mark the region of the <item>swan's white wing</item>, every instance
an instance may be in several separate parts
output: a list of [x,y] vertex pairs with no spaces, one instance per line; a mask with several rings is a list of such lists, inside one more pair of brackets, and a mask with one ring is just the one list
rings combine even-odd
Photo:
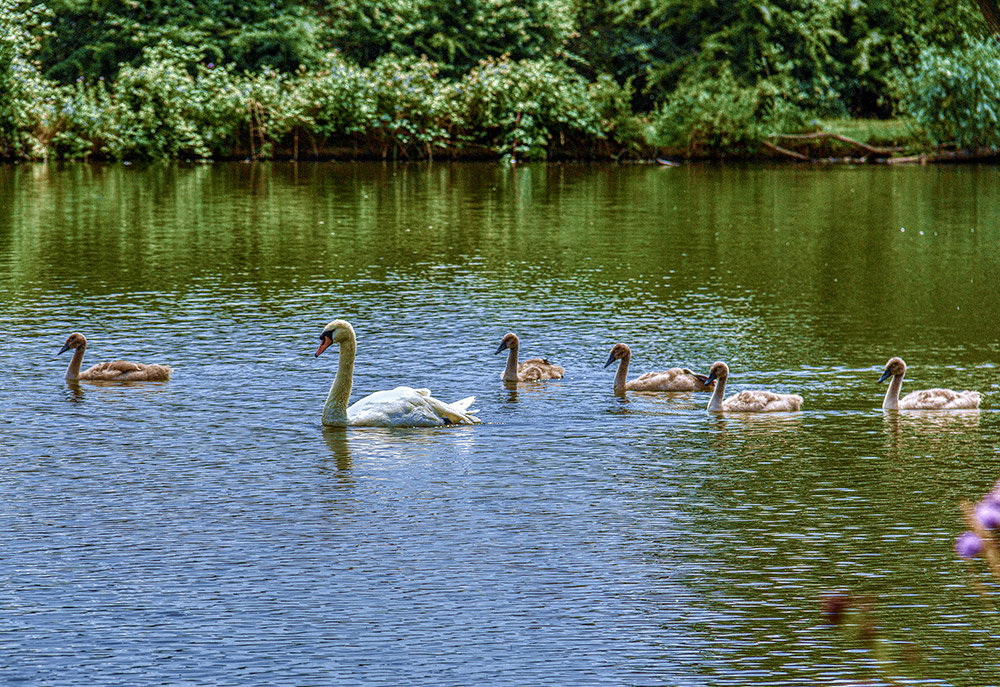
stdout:
[[479,421],[472,416],[462,407],[456,404],[448,404],[430,396],[429,390],[406,387],[398,387],[392,390],[376,392],[365,397],[350,406],[347,411],[349,424],[356,426],[409,427],[426,426],[435,426],[445,424],[471,424]]

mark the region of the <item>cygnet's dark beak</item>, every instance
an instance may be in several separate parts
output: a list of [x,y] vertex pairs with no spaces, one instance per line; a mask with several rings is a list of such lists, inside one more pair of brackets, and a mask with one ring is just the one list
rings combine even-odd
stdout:
[[883,373],[878,380],[878,383],[881,383],[893,376],[891,372],[887,369],[883,372]]
[[67,343],[63,345],[59,352],[58,351],[57,355],[60,355],[68,350],[69,350],[73,347],[67,342]]
[[707,386],[714,382],[717,378],[716,372],[711,371],[703,385]]
[[603,367],[606,368],[612,364],[616,359],[614,355],[614,353],[610,353],[607,362],[605,363]]
[[501,342],[498,348],[495,352],[495,355],[508,348],[505,342]]

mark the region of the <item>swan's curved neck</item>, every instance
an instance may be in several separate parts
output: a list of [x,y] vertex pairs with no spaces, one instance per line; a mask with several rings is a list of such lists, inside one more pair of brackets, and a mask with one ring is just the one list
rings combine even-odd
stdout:
[[502,379],[509,382],[515,382],[519,381],[517,368],[518,366],[518,346],[509,347],[509,350],[506,367]]
[[898,410],[899,395],[905,371],[903,373],[893,376],[886,393],[882,406],[884,410]]
[[83,344],[75,349],[71,360],[67,369],[65,379],[69,381],[74,381],[79,379],[80,369],[84,355],[86,344]]
[[623,393],[626,389],[626,384],[628,369],[630,361],[630,355],[626,353],[620,360],[614,381],[614,391],[617,393]]
[[709,402],[707,408],[708,411],[721,411],[723,402],[727,377],[725,376],[717,377],[715,389]]
[[353,370],[356,353],[356,340],[350,339],[340,343],[339,363],[337,373],[328,395],[323,412],[322,421],[325,426],[344,426],[348,424],[347,410],[353,382]]

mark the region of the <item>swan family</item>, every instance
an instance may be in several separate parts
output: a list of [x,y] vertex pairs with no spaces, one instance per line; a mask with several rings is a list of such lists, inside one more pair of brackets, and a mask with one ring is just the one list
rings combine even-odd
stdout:
[[[469,396],[450,403],[434,398],[429,389],[399,386],[391,390],[373,392],[350,405],[358,337],[347,320],[337,319],[323,327],[316,358],[335,343],[340,347],[337,370],[323,409],[322,424],[328,426],[422,427],[481,423],[473,406],[476,397]],[[696,373],[687,368],[673,367],[662,371],[648,372],[628,381],[631,348],[619,342],[610,351],[605,368],[619,361],[612,388],[618,395],[628,391],[655,392],[712,392],[706,410],[715,413],[799,412],[803,403],[803,396],[760,390],[745,390],[726,398],[725,391],[730,371],[726,362],[715,362],[705,374]],[[906,366],[902,358],[894,357],[888,361],[878,383],[891,379],[882,406],[883,410],[954,410],[979,408],[981,396],[978,392],[936,388],[912,392],[899,399]],[[120,360],[97,364],[80,372],[87,340],[81,333],[72,333],[58,353],[76,349],[64,377],[71,382],[79,380],[126,382],[137,381],[167,381],[173,369],[167,365],[134,363]],[[519,338],[511,331],[503,337],[496,354],[508,349],[507,364],[500,378],[506,383],[535,382],[564,378],[565,369],[541,357],[518,362]]]

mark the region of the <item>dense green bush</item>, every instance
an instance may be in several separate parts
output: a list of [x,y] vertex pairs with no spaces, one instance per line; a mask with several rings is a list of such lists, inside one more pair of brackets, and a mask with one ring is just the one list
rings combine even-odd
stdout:
[[52,153],[61,158],[105,157],[115,159],[207,158],[220,155],[233,140],[234,130],[249,119],[247,89],[240,93],[240,80],[231,68],[210,67],[199,62],[199,56],[193,49],[165,43],[145,50],[142,63],[136,66],[124,66],[115,81],[108,85],[102,78],[90,83],[83,79],[61,91],[62,100],[56,116],[57,132],[52,138]]
[[560,148],[574,142],[603,140],[618,129],[628,138],[622,121],[629,119],[628,92],[606,77],[592,84],[565,65],[551,60],[529,60],[489,59],[484,61],[455,86],[465,137],[490,147],[506,157],[522,159],[544,159],[550,156],[550,149],[556,142]]
[[929,49],[923,53],[917,65],[903,87],[903,107],[933,145],[954,144],[963,148],[986,147],[1000,148],[1000,45],[992,39],[971,42],[967,47],[952,51]]
[[606,76],[590,83],[565,65],[552,61],[487,60],[459,81],[439,76],[437,66],[429,60],[388,56],[367,67],[358,67],[334,52],[325,56],[322,69],[287,74],[269,68],[252,74],[202,63],[194,49],[166,43],[146,49],[141,64],[123,66],[116,81],[82,79],[55,92],[48,153],[62,159],[108,158],[132,159],[318,156],[350,150],[362,155],[395,158],[430,158],[438,151],[455,152],[469,146],[523,159],[544,159],[557,150],[592,148],[599,141],[610,156],[612,146],[640,146],[640,131],[629,107],[629,92]]
[[33,57],[39,40],[33,32],[44,26],[44,8],[9,0],[0,0],[0,158],[33,157],[43,154],[46,142],[45,133],[52,128],[51,118],[54,112],[55,90],[41,76]]
[[653,119],[654,140],[658,146],[695,157],[754,153],[762,139],[769,134],[796,128],[802,124],[802,112],[791,104],[771,82],[763,81],[752,87],[740,86],[728,66],[723,64],[716,74],[689,78],[682,82]]

